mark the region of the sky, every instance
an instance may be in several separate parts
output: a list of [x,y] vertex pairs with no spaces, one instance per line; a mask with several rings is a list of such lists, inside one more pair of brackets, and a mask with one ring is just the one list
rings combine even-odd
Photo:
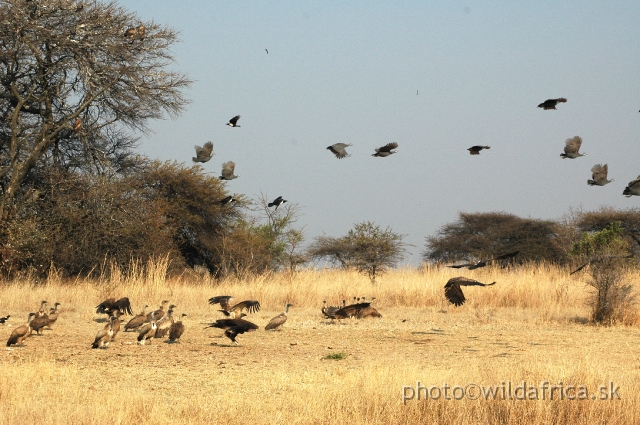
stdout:
[[[304,227],[308,242],[319,235],[342,237],[355,223],[370,221],[401,234],[411,247],[403,263],[418,264],[425,247],[425,237],[458,218],[458,213],[499,211],[532,218],[557,219],[572,209],[594,210],[606,205],[617,208],[639,207],[640,197],[622,197],[624,186],[640,174],[640,2],[512,1],[508,2],[396,1],[221,2],[208,0],[122,0],[118,3],[141,18],[178,29],[180,41],[171,48],[176,60],[172,67],[195,81],[185,94],[192,101],[178,118],[150,122],[151,134],[141,136],[139,151],[152,158],[190,163],[195,146],[212,140],[216,154],[203,168],[219,175],[222,162],[235,161],[237,179],[226,183],[228,192],[259,199],[261,193],[272,199],[280,195],[301,208],[297,226]],[[608,163],[610,184],[603,187],[587,186],[593,164]],[[565,140],[580,135],[584,158],[561,159]],[[385,158],[372,157],[374,149],[391,142],[399,143],[398,153]],[[339,160],[325,148],[337,142],[350,143],[348,158]],[[536,106],[546,99],[560,97],[569,101],[547,112]],[[470,156],[467,147],[489,145],[479,156]],[[241,115],[238,129],[224,125],[235,115]]]

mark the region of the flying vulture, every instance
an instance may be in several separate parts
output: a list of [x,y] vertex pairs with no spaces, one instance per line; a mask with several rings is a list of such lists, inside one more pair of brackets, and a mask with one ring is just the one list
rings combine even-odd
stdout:
[[630,197],[633,195],[640,196],[640,174],[637,179],[630,181],[625,189],[624,189],[623,193],[626,197]]
[[490,146],[485,146],[475,145],[477,146],[473,146],[467,149],[471,155],[479,155],[481,150],[486,149],[490,149]]
[[493,282],[489,284],[485,284],[475,280],[463,277],[454,277],[449,280],[444,287],[445,289],[445,297],[452,303],[456,306],[460,306],[465,303],[466,299],[460,287],[463,286],[492,286],[497,282]]
[[213,151],[213,143],[210,141],[205,143],[203,147],[196,145],[194,146],[196,153],[196,157],[192,157],[193,162],[199,162],[204,163],[210,160],[214,154]]
[[509,253],[505,254],[489,259],[479,261],[475,263],[471,263],[456,265],[447,265],[446,267],[454,268],[458,269],[460,268],[467,267],[471,270],[487,266],[490,263],[494,261],[503,260],[507,259],[512,258],[519,254],[519,251]]
[[345,148],[349,146],[352,146],[352,144],[338,143],[332,145],[327,147],[326,149],[330,150],[336,157],[336,158],[341,159],[350,156],[346,151]]
[[230,162],[223,163],[222,166],[221,176],[218,178],[221,180],[232,180],[240,176],[234,175],[235,163],[232,161],[228,161]]
[[608,169],[608,164],[600,165],[602,164],[596,164],[591,168],[592,174],[592,179],[588,181],[588,185],[594,185],[603,186],[609,183],[614,181],[613,179],[609,180],[607,179]]
[[563,159],[568,158],[572,159],[583,156],[587,155],[578,153],[581,146],[582,142],[581,137],[576,136],[565,141],[564,153],[560,154]]
[[549,99],[538,105],[539,108],[543,108],[545,110],[556,110],[556,105],[559,103],[563,103],[567,102],[567,98],[560,98],[556,99]]

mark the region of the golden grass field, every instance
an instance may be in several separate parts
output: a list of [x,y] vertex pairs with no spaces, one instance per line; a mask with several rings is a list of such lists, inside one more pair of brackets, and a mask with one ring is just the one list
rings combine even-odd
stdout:
[[[0,316],[11,314],[10,325],[0,325],[4,345],[13,328],[24,323],[28,312],[37,310],[40,300],[62,303],[61,315],[51,330],[27,339],[24,346],[0,349],[0,424],[278,424],[635,424],[640,423],[640,320],[630,316],[624,325],[601,327],[586,324],[590,312],[585,303],[590,288],[585,284],[586,274],[568,275],[567,270],[550,267],[525,268],[508,271],[495,268],[463,271],[441,268],[399,269],[381,277],[375,286],[357,273],[329,270],[270,275],[245,281],[216,282],[207,276],[186,275],[165,280],[166,265],[159,263],[147,270],[140,268],[128,276],[112,273],[109,281],[62,281],[54,277],[37,287],[24,280],[0,285]],[[105,317],[94,314],[96,305],[107,297],[129,296],[136,314],[145,303],[155,307],[165,298],[176,304],[178,313],[187,313],[185,334],[178,345],[157,339],[145,347],[134,343],[137,333],[120,333],[107,350],[89,348],[97,331],[104,326]],[[524,379],[531,386],[547,380],[551,385],[584,385],[594,392],[600,384],[619,386],[619,400],[560,400],[557,390],[554,400],[532,400],[500,399],[424,400],[402,400],[403,386],[449,386],[521,384]],[[259,299],[263,309],[247,318],[263,327],[288,301],[294,305],[281,332],[258,331],[237,336],[240,346],[233,346],[220,329],[203,328],[222,315],[206,302],[213,295],[234,295],[236,300]],[[323,299],[333,304],[355,296],[373,297],[383,319],[325,321],[320,312]],[[446,280],[460,274],[486,282],[497,281],[496,286],[463,288],[469,302],[458,309],[446,303],[442,292]],[[627,278],[636,283],[640,275],[634,272]]]

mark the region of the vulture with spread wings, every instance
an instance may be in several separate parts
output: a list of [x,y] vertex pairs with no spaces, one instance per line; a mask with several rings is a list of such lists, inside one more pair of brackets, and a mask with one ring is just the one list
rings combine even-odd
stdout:
[[489,284],[485,284],[475,280],[463,277],[454,277],[449,280],[444,287],[445,291],[445,296],[450,302],[456,306],[460,306],[465,303],[466,299],[462,291],[461,286],[492,286],[497,282],[493,282]]
[[199,162],[204,163],[210,160],[214,154],[213,151],[213,143],[209,141],[209,142],[205,143],[203,147],[195,145],[196,157],[192,157],[193,162]]
[[613,179],[609,180],[607,179],[608,171],[608,164],[600,165],[602,164],[596,164],[591,168],[592,174],[592,179],[588,181],[588,185],[594,185],[603,186],[609,183],[614,181]]
[[487,266],[490,263],[494,261],[505,260],[512,258],[518,255],[520,251],[516,251],[509,253],[505,254],[489,259],[479,261],[475,263],[471,263],[455,265],[448,265],[445,267],[455,268],[457,269],[467,267],[471,270]]
[[556,105],[559,103],[566,103],[568,99],[564,98],[560,98],[556,99],[549,99],[538,105],[539,108],[543,108],[545,110],[556,110]]

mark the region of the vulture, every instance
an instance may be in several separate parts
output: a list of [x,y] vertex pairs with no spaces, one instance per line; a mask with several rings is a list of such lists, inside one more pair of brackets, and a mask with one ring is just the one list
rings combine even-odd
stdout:
[[130,301],[126,296],[117,300],[117,302],[115,298],[110,298],[104,301],[97,306],[96,307],[96,313],[101,314],[106,314],[110,317],[114,311],[118,310],[124,314],[133,315],[131,308]]
[[54,308],[51,308],[48,316],[49,320],[49,324],[47,326],[49,327],[56,322],[59,315],[58,309],[61,304],[57,301],[54,305]]
[[338,143],[332,145],[327,147],[326,149],[330,150],[336,157],[336,158],[341,159],[350,156],[346,151],[345,148],[349,146],[352,146],[352,144]]
[[[330,318],[334,315],[336,311],[337,311],[342,307],[335,306],[331,306],[327,307],[327,300],[323,301],[323,306],[321,310],[322,313],[325,317]],[[343,299],[343,307],[346,306],[346,303]]]
[[471,155],[479,155],[482,149],[490,149],[490,146],[484,146],[476,145],[467,149]]
[[256,331],[259,327],[253,323],[240,318],[235,319],[220,319],[213,323],[207,327],[212,327],[216,328],[225,329],[225,334],[234,344],[239,345],[235,338],[238,334],[242,334],[246,332]]
[[265,48],[266,53],[268,54],[268,49]]
[[374,307],[370,306],[363,308],[359,310],[356,316],[359,319],[370,317],[379,318],[383,317],[382,316]]
[[582,265],[575,270],[570,273],[570,275],[572,275],[580,271],[590,264],[601,262],[605,260],[620,258],[621,259],[630,259],[636,257],[632,254],[630,254],[625,256],[617,255],[607,255],[597,256],[592,258]]
[[6,315],[8,316],[2,317],[0,319],[0,324],[5,324],[6,322],[10,317],[10,315]]
[[[113,323],[111,327],[112,330],[111,341],[114,341],[117,334],[120,331],[121,327],[119,317],[123,314],[119,311],[115,311],[111,317],[110,318],[110,322],[112,317],[116,319]],[[108,325],[104,327],[106,328],[110,325]]]
[[30,324],[34,317],[36,313],[29,313],[27,323],[13,330],[7,342],[7,347],[14,345],[22,345],[23,341],[31,334],[31,328]]
[[221,312],[226,316],[232,318],[241,317],[242,311],[246,309],[247,313],[255,313],[260,311],[260,305],[259,301],[255,300],[245,300],[227,309],[219,310]]
[[397,148],[398,148],[398,143],[392,142],[393,143],[388,143],[388,144],[379,148],[375,149],[376,154],[372,154],[372,156],[377,157],[386,157],[391,155],[392,154],[397,153],[397,150],[393,150]]
[[230,126],[231,127],[239,127],[241,126],[237,125],[237,121],[240,119],[240,115],[237,115],[230,119],[228,123],[226,125]]
[[352,317],[357,317],[360,312],[366,308],[370,307],[371,302],[356,302],[356,298],[354,296],[354,303],[350,305],[341,308],[334,312],[332,316],[328,316],[331,318],[342,319]]
[[[185,328],[183,323],[181,319],[179,321],[172,323],[172,324],[169,330],[169,341],[170,343],[174,343],[179,342],[180,337],[181,337],[184,332]],[[183,313],[182,312],[181,318],[187,316],[187,314]]]
[[449,279],[445,286],[445,297],[452,303],[456,306],[460,306],[465,303],[466,299],[460,287],[463,286],[492,286],[497,282],[493,282],[489,284],[485,284],[478,281],[460,276]]
[[228,196],[216,202],[221,205],[226,205],[231,203],[232,202],[236,202],[237,200],[231,196]]
[[35,317],[31,322],[31,329],[30,334],[34,329],[38,335],[42,335],[42,330],[46,327],[48,327],[53,324],[57,320],[58,316],[58,312],[57,310],[60,303],[54,303],[55,308],[50,309],[50,314],[48,315],[45,314],[39,317]]
[[222,166],[221,176],[218,178],[221,180],[232,180],[240,176],[234,175],[235,163],[232,161],[228,161],[230,162],[223,163]]
[[156,324],[156,330],[153,338],[164,338],[168,333],[170,328],[174,321],[173,318],[173,314],[174,310],[173,309],[178,306],[172,305],[168,309],[167,315],[160,320]]
[[124,328],[125,332],[131,329],[135,329],[138,328],[144,324],[147,320],[146,308],[149,306],[145,304],[141,313],[135,316],[126,324]]
[[167,300],[163,300],[161,305],[160,305],[159,309],[147,314],[147,322],[151,322],[152,320],[159,321],[165,314],[164,307],[170,302]]
[[150,323],[146,323],[141,329],[137,338],[138,344],[145,345],[147,340],[151,341],[155,334],[157,328],[156,321],[156,317],[154,316],[155,312],[151,313],[151,319]]
[[459,269],[460,268],[467,267],[471,270],[487,266],[491,262],[500,260],[504,260],[512,258],[519,254],[519,251],[515,251],[510,253],[505,254],[489,259],[479,261],[475,263],[462,264],[458,265],[447,265],[446,267]]
[[630,197],[633,195],[640,196],[640,175],[636,179],[629,182],[627,186],[624,190],[623,193],[626,197]]
[[234,298],[231,296],[216,296],[211,298],[207,301],[212,305],[219,304],[223,310],[228,310],[230,306],[230,301]]
[[278,196],[275,200],[269,203],[268,202],[268,207],[276,206],[276,211],[278,207],[284,203],[288,202],[288,201],[283,199],[282,196]]
[[599,186],[603,186],[615,180],[607,180],[608,168],[607,164],[602,165],[600,164],[596,164],[591,168],[592,174],[592,179],[588,181],[588,185],[594,186],[595,185]]
[[46,300],[42,300],[38,311],[35,315],[36,318],[40,317],[47,316],[45,308],[48,302]]
[[568,158],[572,159],[583,156],[587,155],[578,153],[581,146],[582,142],[581,137],[576,136],[565,141],[564,153],[560,154],[563,159]]
[[294,306],[288,302],[285,306],[285,311],[283,312],[271,319],[269,323],[265,326],[265,330],[275,330],[277,329],[287,321],[287,315],[290,307]]
[[77,133],[81,131],[80,130],[82,129],[83,122],[82,124],[82,119],[78,117],[73,126],[73,131]]
[[543,108],[545,110],[556,110],[556,105],[559,103],[566,103],[568,99],[564,98],[560,98],[556,99],[549,99],[538,105],[539,108]]
[[94,349],[98,348],[105,349],[110,345],[108,344],[112,341],[113,333],[113,327],[114,323],[118,320],[116,316],[111,316],[109,322],[105,328],[100,330],[96,335],[92,347]]
[[193,162],[199,162],[203,163],[207,162],[211,159],[214,154],[213,149],[213,143],[209,141],[205,143],[203,147],[196,145],[194,146],[196,153],[196,157],[192,157]]

